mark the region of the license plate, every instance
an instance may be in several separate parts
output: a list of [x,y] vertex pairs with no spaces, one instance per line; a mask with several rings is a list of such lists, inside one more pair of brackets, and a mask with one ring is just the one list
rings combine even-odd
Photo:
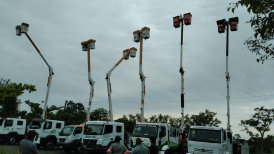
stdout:
[[86,146],[88,145],[83,145],[84,148],[88,147]]
[[59,147],[62,148],[62,146]]

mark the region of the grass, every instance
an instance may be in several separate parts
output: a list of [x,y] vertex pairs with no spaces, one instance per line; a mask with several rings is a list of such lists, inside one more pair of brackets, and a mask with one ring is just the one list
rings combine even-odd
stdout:
[[0,154],[21,154],[19,151],[19,150],[15,152],[8,151],[1,149],[0,150]]

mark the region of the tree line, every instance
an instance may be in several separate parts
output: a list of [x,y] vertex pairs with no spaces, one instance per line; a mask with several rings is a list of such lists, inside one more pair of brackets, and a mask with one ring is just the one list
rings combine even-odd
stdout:
[[[43,102],[39,103],[31,102],[29,99],[24,102],[30,107],[30,111],[20,110],[20,105],[23,103],[17,98],[20,96],[26,91],[30,93],[36,91],[35,86],[33,85],[18,83],[20,84],[12,83],[6,79],[0,79],[0,104],[3,108],[0,108],[0,117],[6,117],[27,119],[28,123],[34,118],[40,118],[43,111],[44,110],[40,107]],[[262,106],[254,109],[254,112],[250,119],[244,120],[240,120],[239,124],[243,128],[240,130],[247,133],[250,137],[247,141],[250,149],[250,153],[272,152],[274,143],[274,139],[273,135],[266,135],[266,133],[270,131],[270,125],[272,124],[274,117],[274,108],[268,109]],[[69,101],[65,100],[64,106],[57,107],[59,106],[52,105],[47,108],[47,118],[49,119],[60,120],[65,121],[66,125],[83,124],[86,114],[86,110],[83,104],[79,102]],[[204,110],[206,111],[202,111],[197,114],[186,114],[184,119],[185,129],[188,130],[191,125],[204,126],[211,126],[218,127],[222,122],[215,116],[218,114],[207,109]],[[156,115],[153,115],[149,117],[145,118],[145,122],[156,123],[167,123],[173,126],[178,127],[180,126],[181,118],[177,117],[172,117],[169,115],[160,114]],[[124,123],[125,131],[131,133],[134,127],[135,123],[139,121],[140,116],[140,113],[124,115],[114,121]],[[92,120],[108,121],[108,113],[107,109],[103,108],[97,108],[91,112],[90,117],[91,121]],[[233,137],[235,144],[241,138],[239,134],[235,134]]]

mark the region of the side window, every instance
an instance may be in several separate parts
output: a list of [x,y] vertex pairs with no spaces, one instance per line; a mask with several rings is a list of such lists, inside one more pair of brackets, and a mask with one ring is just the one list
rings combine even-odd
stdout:
[[160,137],[165,137],[166,135],[166,128],[165,127],[161,127]]
[[113,126],[111,125],[105,125],[105,129],[104,134],[108,134],[113,132]]
[[20,126],[24,125],[23,124],[23,121],[17,121],[17,125]]
[[82,128],[81,127],[77,127],[76,129],[75,127],[74,134],[81,134],[82,132]]
[[116,126],[116,132],[122,132],[122,126]]
[[61,123],[56,123],[56,128],[61,129]]
[[177,129],[175,127],[173,134],[174,137],[177,137]]
[[6,120],[5,123],[5,127],[9,127],[13,126],[13,120]]
[[51,129],[52,127],[52,122],[46,122],[44,126],[44,129]]
[[227,133],[223,132],[223,137],[225,141],[226,139],[226,134]]
[[170,128],[170,137],[176,137],[176,134],[173,133],[175,132],[174,128]]

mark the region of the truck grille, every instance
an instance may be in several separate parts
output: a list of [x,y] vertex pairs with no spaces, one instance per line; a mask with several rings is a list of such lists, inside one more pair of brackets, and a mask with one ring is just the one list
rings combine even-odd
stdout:
[[194,148],[194,151],[197,152],[201,152],[206,154],[209,153],[207,154],[213,153],[213,150],[209,150],[205,149]]
[[87,145],[88,148],[94,148],[96,146],[97,140],[89,139],[83,139],[83,145]]
[[59,142],[65,142],[66,139],[64,138],[59,138]]

